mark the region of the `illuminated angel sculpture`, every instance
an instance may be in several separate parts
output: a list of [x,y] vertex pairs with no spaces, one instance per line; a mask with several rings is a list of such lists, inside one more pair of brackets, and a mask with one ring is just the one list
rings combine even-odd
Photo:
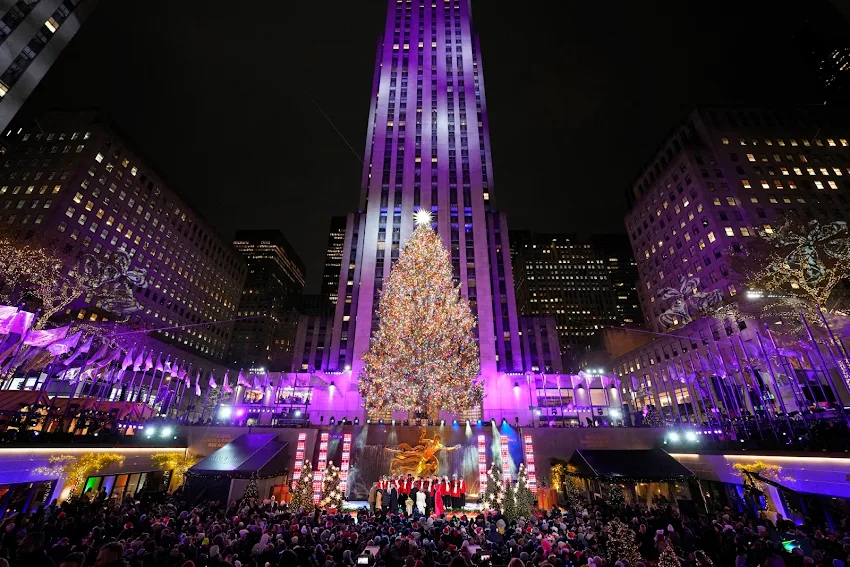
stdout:
[[416,446],[412,447],[406,443],[401,443],[397,449],[385,448],[387,452],[396,454],[392,461],[390,473],[395,474],[421,476],[429,476],[438,473],[439,464],[436,454],[441,451],[449,452],[459,449],[461,445],[450,447],[443,446],[440,435],[435,435],[433,439],[427,438],[427,432],[423,428]]
[[92,255],[86,255],[81,262],[81,277],[89,291],[101,297],[101,307],[110,312],[124,314],[139,310],[140,306],[134,295],[134,287],[143,288],[148,287],[145,279],[146,271],[142,269],[132,269],[130,256],[125,252],[118,251],[111,257],[111,261],[102,261]]
[[679,288],[673,287],[663,288],[658,291],[658,296],[663,300],[672,300],[671,306],[657,318],[661,324],[668,327],[681,323],[686,324],[693,320],[690,313],[692,308],[696,313],[700,313],[722,301],[722,290],[712,290],[708,292],[698,292],[700,278],[686,278],[680,275]]

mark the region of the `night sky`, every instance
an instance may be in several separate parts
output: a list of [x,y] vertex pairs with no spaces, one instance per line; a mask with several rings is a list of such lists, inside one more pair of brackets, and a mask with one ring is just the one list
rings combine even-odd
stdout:
[[[361,157],[363,153],[377,37],[383,29],[385,0],[232,3],[215,0],[101,0],[100,5],[24,107],[21,117],[52,109],[99,108],[128,134],[179,192],[228,239],[239,228],[280,228],[308,267],[308,291],[318,292],[329,218],[357,208],[362,165],[310,100],[315,100]],[[496,207],[508,212],[510,227],[585,234],[623,231],[624,193],[666,134],[695,104],[811,101],[813,82],[791,38],[799,14],[773,0],[660,0],[652,2],[516,1],[473,0],[473,12],[480,35],[493,150]]]

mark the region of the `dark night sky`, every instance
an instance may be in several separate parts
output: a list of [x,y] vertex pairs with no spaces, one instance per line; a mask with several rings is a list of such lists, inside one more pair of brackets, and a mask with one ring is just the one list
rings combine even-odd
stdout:
[[[308,291],[318,291],[329,217],[347,213],[358,205],[361,164],[310,101],[314,98],[360,155],[363,151],[377,37],[383,28],[385,0],[283,2],[277,1],[247,2],[243,7],[218,0],[101,0],[100,5],[25,106],[22,117],[53,108],[97,107],[122,127],[184,196],[229,239],[237,228],[281,228],[308,266]],[[533,2],[473,0],[473,10],[481,39],[496,183],[496,206],[508,212],[511,228],[583,233],[622,231],[625,191],[666,133],[697,103],[811,100],[811,81],[791,38],[798,15],[773,0],[661,0],[646,2],[537,1]]]

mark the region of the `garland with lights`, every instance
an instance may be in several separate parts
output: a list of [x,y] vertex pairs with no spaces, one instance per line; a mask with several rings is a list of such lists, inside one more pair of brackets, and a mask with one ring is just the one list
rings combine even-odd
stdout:
[[385,284],[377,312],[379,323],[368,351],[363,358],[364,366],[359,379],[359,390],[368,413],[375,414],[389,410],[420,411],[435,415],[439,410],[455,413],[480,405],[483,398],[483,385],[474,383],[479,373],[479,351],[474,335],[476,321],[469,304],[453,281],[450,258],[440,236],[430,227],[430,215],[420,209],[416,218],[418,226],[407,241]]
[[82,488],[82,483],[94,473],[102,470],[107,467],[115,464],[119,465],[123,464],[125,457],[115,453],[86,453],[77,458],[66,456],[51,457],[49,461],[52,465],[61,466],[61,471],[66,477],[66,484],[70,485],[72,494]]
[[618,483],[615,482],[610,485],[610,487],[608,496],[610,504],[615,507],[619,507],[625,502],[625,498],[622,486]]
[[679,559],[676,555],[670,542],[667,540],[666,548],[661,553],[657,563],[657,567],[682,567]]
[[647,405],[647,411],[644,418],[644,425],[648,427],[663,427],[664,423],[662,418],[660,414],[655,405]]
[[341,484],[340,469],[334,465],[332,461],[328,461],[322,481],[322,492],[320,506],[324,509],[334,509],[338,511],[342,509],[343,502]]

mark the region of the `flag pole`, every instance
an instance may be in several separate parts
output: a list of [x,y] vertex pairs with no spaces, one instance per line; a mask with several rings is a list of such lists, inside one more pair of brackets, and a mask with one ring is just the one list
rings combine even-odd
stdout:
[[[128,400],[132,395],[135,383],[135,380],[138,372],[137,368],[134,363],[134,368],[133,373],[130,384],[123,396],[122,404],[119,411],[119,421],[126,408],[126,404]],[[140,356],[143,365],[144,363],[144,356],[146,348],[143,347]]]
[[210,391],[209,382],[208,385],[206,389],[205,399],[200,418],[202,422],[207,408],[207,405]]
[[180,391],[179,398],[178,402],[174,409],[173,416],[174,414],[174,419],[177,419],[179,415],[186,389],[185,377],[191,376],[192,365],[190,362],[187,370],[186,374],[182,380],[181,378],[182,385],[182,389],[180,388],[180,384],[178,384],[178,390]]
[[[54,369],[56,363],[59,355],[55,355],[49,366],[44,380],[39,390],[37,395],[31,404],[27,417],[27,424],[32,417],[35,410],[35,407],[42,394],[46,391],[47,384],[49,383],[51,374]],[[49,417],[50,410],[48,406],[48,415]],[[25,429],[28,427],[25,424]],[[48,400],[49,402],[49,395]]]

